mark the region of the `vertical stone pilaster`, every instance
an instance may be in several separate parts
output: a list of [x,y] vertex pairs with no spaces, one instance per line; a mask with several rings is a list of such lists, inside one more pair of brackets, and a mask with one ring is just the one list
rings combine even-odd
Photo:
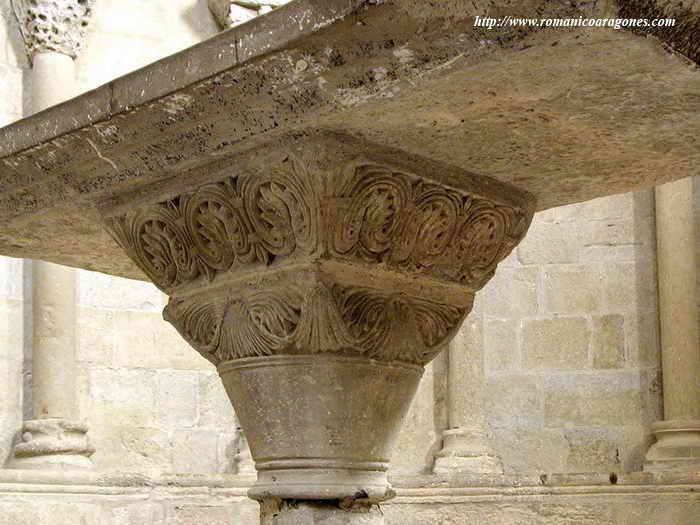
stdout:
[[437,455],[433,471],[437,473],[502,473],[503,469],[500,461],[490,444],[490,433],[484,412],[483,399],[483,385],[484,381],[482,320],[479,314],[467,319],[456,336],[449,345],[448,358],[448,427],[443,434],[443,448]]
[[657,440],[647,453],[645,470],[700,470],[700,343],[696,289],[697,278],[696,241],[693,202],[693,178],[687,178],[656,187],[656,210],[659,311],[663,379],[664,420],[653,424],[652,430]]

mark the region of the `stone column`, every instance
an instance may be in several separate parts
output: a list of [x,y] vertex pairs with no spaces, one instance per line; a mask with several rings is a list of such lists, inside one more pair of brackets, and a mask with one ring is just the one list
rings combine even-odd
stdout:
[[420,159],[412,158],[334,134],[297,135],[236,158],[198,185],[180,187],[180,193],[165,200],[157,187],[137,200],[125,194],[101,209],[108,231],[153,282],[171,297],[163,315],[196,350],[216,365],[246,435],[259,477],[249,496],[260,501],[263,524],[382,524],[383,518],[376,505],[394,496],[386,476],[393,445],[425,367],[453,337],[472,307],[474,295],[492,276],[497,263],[522,239],[532,217],[533,204],[529,196],[498,182]]
[[696,241],[693,201],[693,178],[687,178],[656,187],[656,212],[659,309],[663,380],[664,420],[653,424],[652,430],[657,440],[647,453],[645,470],[700,470],[700,340],[698,323]]
[[[32,379],[33,409],[35,420],[25,421],[21,442],[15,447],[15,458],[11,465],[15,468],[88,468],[92,465],[89,457],[94,451],[87,437],[86,424],[76,421],[78,415],[75,378],[76,324],[76,274],[74,269],[41,261],[34,261],[32,268],[33,294],[33,350]],[[77,95],[74,61],[82,46],[93,0],[15,0],[17,15],[22,23],[22,32],[32,64],[32,111],[38,112]]]
[[448,358],[448,427],[443,434],[443,447],[437,456],[434,467],[434,472],[439,473],[459,472],[464,473],[503,473],[502,465],[489,443],[490,435],[484,413],[482,392],[484,379],[483,370],[482,318],[474,314],[467,318],[457,335],[449,345]]

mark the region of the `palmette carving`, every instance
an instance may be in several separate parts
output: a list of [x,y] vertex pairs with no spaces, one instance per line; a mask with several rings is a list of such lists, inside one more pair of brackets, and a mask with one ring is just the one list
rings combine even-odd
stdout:
[[243,298],[221,298],[205,300],[193,298],[171,300],[164,313],[166,319],[174,325],[185,339],[206,358],[216,364],[238,358],[290,354],[306,354],[326,352],[364,356],[383,361],[399,361],[423,364],[429,362],[452,337],[471,307],[450,306],[400,293],[367,288],[330,285],[318,282],[306,289],[291,283],[283,289],[254,292]]

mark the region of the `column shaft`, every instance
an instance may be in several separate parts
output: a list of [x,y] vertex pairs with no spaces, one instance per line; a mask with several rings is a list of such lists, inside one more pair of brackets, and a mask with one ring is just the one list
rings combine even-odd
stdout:
[[688,178],[656,187],[656,212],[659,308],[663,378],[664,420],[653,424],[652,429],[657,441],[649,450],[646,457],[645,470],[684,470],[700,468],[700,344],[696,292],[697,286],[696,243],[693,202],[693,178]]
[[[79,417],[76,393],[76,274],[75,269],[42,261],[34,261],[32,266],[33,296],[32,306],[33,334],[32,389],[34,420],[25,421],[21,441],[16,447],[13,467],[18,468],[36,468],[83,469],[92,467],[89,457],[94,451],[87,437],[87,426],[75,420]],[[33,54],[32,108],[35,113],[71,98],[76,95],[75,60],[67,54],[43,49]]]
[[261,504],[261,525],[384,525],[385,521],[382,513],[378,506],[356,504],[348,508],[344,508],[336,503],[317,502],[286,502],[266,501]]
[[74,269],[41,261],[33,261],[33,359],[32,370],[34,417],[38,419],[51,418],[73,419],[77,417],[77,404],[75,392],[75,371],[76,277]]
[[700,420],[700,340],[698,335],[696,245],[693,202],[693,178],[687,178],[682,180],[660,186],[656,190],[657,231],[659,290],[660,329],[664,380],[664,420]]
[[[76,276],[75,269],[41,261],[33,261],[33,358],[32,369],[34,415],[36,419],[55,418],[71,419],[76,417],[77,408],[75,396],[76,298]],[[74,60],[70,56],[55,52],[40,52],[33,57],[32,98],[32,108],[35,113],[73,97],[76,91],[75,68]]]
[[449,345],[448,360],[448,428],[443,435],[443,448],[439,453],[433,470],[438,473],[454,472],[497,473],[503,471],[499,460],[489,444],[489,433],[483,407],[483,362],[482,321],[480,313],[473,313],[464,323],[457,335]]

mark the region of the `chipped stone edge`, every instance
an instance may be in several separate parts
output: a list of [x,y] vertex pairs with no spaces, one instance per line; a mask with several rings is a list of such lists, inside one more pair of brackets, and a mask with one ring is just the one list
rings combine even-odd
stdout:
[[220,33],[198,44],[125,75],[77,97],[18,121],[0,129],[0,160],[64,135],[112,118],[117,115],[133,110],[261,56],[284,48],[296,41],[317,32],[352,13],[367,4],[367,0],[295,0],[276,9],[265,15]]

